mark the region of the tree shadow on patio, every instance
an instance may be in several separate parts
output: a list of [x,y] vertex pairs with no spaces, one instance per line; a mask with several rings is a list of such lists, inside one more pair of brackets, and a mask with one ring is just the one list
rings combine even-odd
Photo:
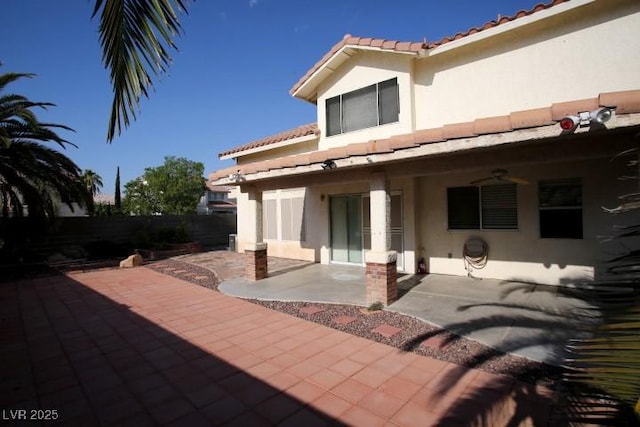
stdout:
[[[170,293],[162,300],[162,292],[153,295],[159,298],[148,306],[137,297],[153,286],[171,290],[170,279],[145,280],[143,276],[117,270],[108,273],[119,275],[108,280],[93,273],[78,275],[84,283],[62,274],[25,280],[0,283],[0,309],[3,325],[1,336],[3,368],[0,404],[7,415],[9,409],[56,409],[56,423],[86,425],[131,423],[136,425],[181,422],[187,425],[209,425],[233,422],[239,425],[274,424],[283,421],[292,425],[339,423],[329,414],[283,391],[289,385],[283,377],[268,377],[268,383],[247,372],[255,361],[241,353],[234,357],[231,350],[224,348],[225,332],[219,330],[211,335],[220,338],[210,341],[200,340],[195,336],[189,340],[167,328],[187,332],[193,329],[184,316],[184,312],[195,311],[201,325],[206,325],[212,309],[197,299],[175,300]],[[217,325],[213,315],[210,326],[214,332]],[[224,359],[217,356],[209,348],[226,355]],[[222,306],[213,310],[220,312],[226,309]]]

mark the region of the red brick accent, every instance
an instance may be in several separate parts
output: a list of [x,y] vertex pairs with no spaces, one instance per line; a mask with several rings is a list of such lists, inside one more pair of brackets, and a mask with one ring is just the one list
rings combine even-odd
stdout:
[[366,263],[366,296],[367,304],[372,304],[376,302],[380,302],[386,306],[394,302],[397,298],[397,273],[396,262],[386,264],[372,263]]
[[249,280],[253,281],[257,281],[265,278],[268,276],[267,255],[267,249],[262,249],[254,251],[249,250],[245,250],[247,261],[245,272],[245,277]]

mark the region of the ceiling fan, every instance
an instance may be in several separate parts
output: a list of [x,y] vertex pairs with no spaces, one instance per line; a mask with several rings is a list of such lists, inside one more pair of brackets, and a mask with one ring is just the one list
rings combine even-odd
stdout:
[[528,184],[530,182],[522,178],[514,177],[508,175],[508,170],[499,168],[491,171],[491,176],[476,180],[469,183],[472,185],[476,185],[485,183],[493,181],[498,182],[509,182],[519,184]]

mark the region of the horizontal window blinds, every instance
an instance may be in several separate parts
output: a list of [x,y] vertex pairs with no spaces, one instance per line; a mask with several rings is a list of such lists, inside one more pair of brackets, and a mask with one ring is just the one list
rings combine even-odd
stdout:
[[503,184],[499,185],[481,186],[482,229],[517,229],[518,224],[517,209],[517,186],[514,184]]

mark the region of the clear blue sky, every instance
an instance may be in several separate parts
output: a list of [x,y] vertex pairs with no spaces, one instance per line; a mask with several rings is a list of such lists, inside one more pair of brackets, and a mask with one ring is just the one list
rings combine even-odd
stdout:
[[316,120],[315,106],[289,96],[289,90],[301,76],[346,34],[404,41],[437,40],[497,18],[498,14],[511,15],[522,9],[529,9],[539,2],[534,0],[396,0],[392,1],[376,0],[200,0],[190,3],[189,14],[181,16],[184,33],[177,41],[179,52],[173,52],[173,67],[157,83],[150,99],[143,100],[137,121],[110,144],[106,143],[106,132],[111,102],[111,91],[107,72],[102,65],[97,33],[98,19],[90,20],[93,0],[2,0],[0,7],[0,72],[26,72],[38,74],[36,78],[9,85],[10,92],[28,96],[31,100],[52,102],[58,105],[40,114],[41,121],[64,124],[76,130],[62,135],[79,146],[67,148],[66,153],[83,169],[92,169],[103,177],[105,194],[113,194],[116,167],[120,166],[122,184],[141,175],[145,168],[161,165],[166,155],[204,162],[206,174],[233,163],[218,160],[218,153],[253,140]]

